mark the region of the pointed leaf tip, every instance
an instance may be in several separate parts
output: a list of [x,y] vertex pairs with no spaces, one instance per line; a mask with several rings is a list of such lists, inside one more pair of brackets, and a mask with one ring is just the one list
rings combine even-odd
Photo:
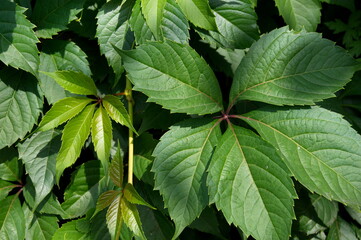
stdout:
[[123,191],[124,192],[124,196],[130,203],[147,206],[148,207],[152,209],[156,209],[144,200],[138,193],[135,189],[133,185],[129,183],[127,183]]

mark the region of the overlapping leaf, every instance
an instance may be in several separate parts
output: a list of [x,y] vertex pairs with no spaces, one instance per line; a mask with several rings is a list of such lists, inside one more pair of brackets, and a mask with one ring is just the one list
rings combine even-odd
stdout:
[[[42,43],[42,51],[40,54],[40,60],[39,71],[51,72],[55,72],[61,70],[71,70],[81,72],[88,76],[92,75],[86,57],[88,56],[73,42],[66,41],[60,40],[50,40]],[[48,102],[52,104],[63,98],[70,96],[70,93],[65,90],[54,81],[54,79],[44,74],[39,74],[40,85]]]
[[118,201],[120,201],[120,208],[123,220],[126,225],[134,234],[142,239],[146,239],[145,238],[142,228],[142,223],[141,223],[139,214],[136,206],[128,202],[125,198],[122,198]]
[[52,240],[82,240],[86,239],[87,234],[82,232],[77,229],[77,223],[83,220],[79,219],[77,220],[75,220],[62,224],[61,228],[57,229],[52,238]]
[[216,149],[211,161],[207,183],[209,188],[210,200],[216,204],[217,208],[221,210],[229,223],[233,223],[241,228],[246,235],[251,235],[257,239],[287,239],[291,232],[291,224],[294,217],[293,206],[293,200],[296,196],[292,181],[289,176],[287,168],[281,160],[272,146],[268,144],[258,136],[249,130],[235,126],[230,126],[222,137]]
[[38,50],[36,44],[38,40],[32,29],[35,27],[30,21],[26,19],[24,13],[26,9],[17,5],[15,2],[7,0],[3,0],[0,6],[0,60],[6,64],[16,68],[20,68],[37,76],[37,72],[39,63]]
[[134,89],[142,92],[149,96],[149,101],[155,102],[174,112],[178,112],[201,115],[216,112],[222,110],[222,97],[218,82],[212,70],[206,63],[191,47],[168,41],[163,43],[151,42],[139,46],[136,50],[128,51],[119,51],[123,58],[125,67],[129,77],[134,84]]
[[55,172],[56,158],[61,144],[59,131],[50,130],[46,132],[40,132],[35,134],[18,147],[19,153],[19,159],[20,157],[25,165],[26,171],[31,179],[34,185],[36,193],[35,196],[35,205],[37,206],[50,192],[52,188],[55,183]]
[[32,21],[36,24],[37,28],[36,35],[42,38],[50,38],[54,35],[63,30],[67,29],[67,24],[76,19],[76,15],[82,10],[85,0],[37,0],[32,15]]
[[260,101],[272,104],[281,105],[311,105],[318,101],[335,96],[334,92],[342,88],[351,78],[355,70],[356,61],[342,49],[334,46],[334,43],[326,39],[322,39],[320,34],[316,33],[297,32],[291,31],[286,27],[275,30],[264,36],[256,43],[251,47],[248,53],[242,60],[236,72],[231,89],[230,96],[230,103],[233,104],[238,100],[249,100]]
[[171,127],[170,131],[163,135],[160,142],[154,151],[155,160],[152,169],[155,173],[155,189],[158,189],[163,196],[164,201],[171,217],[175,221],[176,227],[175,238],[181,233],[183,229],[199,216],[208,203],[208,191],[206,185],[206,168],[209,162],[214,148],[221,134],[217,121],[197,120],[187,121]]
[[344,240],[342,239],[349,240],[356,240],[360,239],[356,236],[356,232],[352,229],[352,225],[347,222],[341,218],[339,216],[336,221],[334,223],[330,228],[327,238],[327,240]]
[[95,107],[94,103],[93,105],[88,106],[77,116],[68,122],[63,131],[62,140],[62,144],[59,153],[57,157],[56,168],[56,179],[58,183],[65,168],[70,166],[75,163],[76,159],[80,156],[81,149],[84,144],[90,133],[91,123]]
[[262,137],[275,146],[284,157],[285,162],[294,175],[296,179],[310,190],[322,195],[329,199],[336,200],[349,205],[356,207],[361,205],[361,176],[359,173],[361,169],[361,137],[356,131],[352,129],[349,123],[343,119],[341,115],[332,112],[318,107],[313,108],[295,109],[288,110],[280,108],[257,110],[246,114],[243,119],[258,131]]
[[117,77],[119,77],[123,71],[119,54],[114,50],[113,45],[121,49],[130,49],[132,42],[132,36],[130,32],[129,24],[128,20],[131,14],[134,3],[133,1],[125,1],[123,5],[122,0],[115,0],[107,3],[103,5],[99,12],[97,16],[98,22],[97,21],[98,26],[97,27],[96,36],[98,40],[101,52],[106,57],[109,64],[113,69]]
[[21,207],[20,201],[17,194],[15,195],[9,196],[0,202],[0,236],[2,239],[21,240],[25,239],[25,220],[24,213]]
[[316,194],[311,194],[313,195],[310,195],[311,202],[317,214],[317,215],[322,221],[328,227],[333,224],[333,223],[336,219],[338,214],[338,206],[337,202],[332,202],[321,196]]
[[217,29],[214,16],[207,0],[177,0],[178,5],[179,5],[184,13],[187,17],[189,21],[193,23],[195,26],[200,27],[207,30],[215,30]]
[[0,71],[0,149],[13,144],[17,140],[24,137],[26,133],[30,131],[35,123],[36,123],[42,107],[42,97],[39,91],[36,80],[34,77],[27,73],[10,68],[5,68]]
[[0,162],[0,179],[7,180],[5,181],[21,182],[21,172],[22,166],[21,168],[21,163],[19,162],[17,149],[15,147],[11,147],[9,148],[5,148],[0,150],[0,157],[1,155]]
[[317,26],[320,22],[321,10],[321,3],[317,0],[275,0],[276,5],[280,13],[284,19],[286,23],[296,30],[300,30],[303,28],[311,32],[316,30]]
[[9,192],[15,187],[17,187],[17,185],[13,183],[6,181],[0,179],[0,201],[6,198]]
[[155,40],[155,39],[151,30],[146,22],[146,21],[141,11],[141,0],[136,0],[136,1],[133,7],[131,17],[130,16],[129,23],[131,28],[134,33],[135,38],[135,42],[139,44],[142,44],[149,40]]
[[166,2],[166,0],[141,0],[141,2],[142,12],[148,25],[156,39],[159,40],[161,39],[161,23],[163,16],[164,9]]
[[117,150],[111,162],[109,174],[111,179],[116,186],[120,188],[124,187],[123,186],[123,178],[124,174],[123,163],[123,158],[121,152],[120,146],[118,144]]
[[113,238],[115,239],[119,238],[122,225],[124,221],[123,218],[121,211],[120,200],[121,202],[121,197],[119,194],[111,203],[107,211],[106,217],[107,223],[108,228],[112,235],[114,234]]

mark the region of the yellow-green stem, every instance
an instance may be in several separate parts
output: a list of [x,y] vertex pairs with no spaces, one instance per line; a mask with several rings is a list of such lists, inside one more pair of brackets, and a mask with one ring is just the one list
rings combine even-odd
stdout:
[[[133,184],[133,173],[134,155],[133,132],[130,128],[129,131],[129,138],[128,161],[128,183]],[[132,96],[132,86],[130,81],[127,77],[126,82],[126,86],[125,93],[128,103],[128,112],[130,117],[130,121],[132,125],[133,123],[133,106],[134,102]]]

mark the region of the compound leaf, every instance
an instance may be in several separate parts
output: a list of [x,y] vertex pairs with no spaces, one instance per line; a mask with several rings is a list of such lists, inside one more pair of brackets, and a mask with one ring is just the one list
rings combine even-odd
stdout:
[[361,169],[361,136],[352,128],[348,122],[343,119],[341,115],[319,107],[295,109],[274,108],[252,111],[241,118],[257,130],[262,137],[273,145],[282,154],[284,162],[292,172],[297,180],[310,190],[324,196],[328,199],[335,200],[354,207],[361,206],[361,177],[359,173]]
[[182,231],[186,227],[200,215],[202,211],[208,204],[208,191],[206,185],[206,168],[209,162],[215,146],[221,134],[220,128],[217,121],[201,120],[202,119],[186,121],[171,127],[169,131],[163,135],[160,142],[155,149],[153,154],[155,158],[152,170],[155,174],[155,189],[160,190],[166,206],[169,210],[169,214],[176,224],[175,239]]
[[248,53],[242,60],[235,74],[230,95],[230,102],[232,106],[237,100],[251,100],[264,102],[277,105],[312,105],[318,101],[335,96],[333,93],[340,89],[350,80],[356,69],[357,62],[340,47],[335,47],[333,42],[321,38],[320,34],[316,33],[296,32],[288,30],[288,26],[275,30],[263,36],[257,43],[253,44]]
[[211,202],[215,203],[217,208],[221,210],[229,223],[233,223],[241,228],[246,235],[251,235],[257,239],[287,239],[291,232],[292,219],[295,218],[293,210],[293,199],[296,195],[288,170],[277,154],[273,147],[251,131],[237,126],[230,126],[220,140],[212,158],[209,168],[209,174],[207,180]]
[[80,155],[81,149],[89,135],[91,126],[91,123],[95,107],[95,104],[86,107],[82,112],[67,123],[63,131],[62,140],[62,144],[59,153],[57,157],[56,166],[56,179],[58,183],[61,176],[65,168],[69,167],[74,164],[76,160]]
[[218,82],[211,68],[207,64],[190,46],[178,44],[174,42],[169,41],[164,43],[156,42],[151,42],[141,45],[137,49],[129,51],[117,51],[123,56],[124,66],[130,79],[134,84],[134,90],[140,91],[149,96],[149,101],[157,103],[174,112],[193,114],[200,114],[200,115],[217,112],[222,110],[222,96]]
[[0,235],[1,239],[12,240],[23,240],[25,237],[25,218],[23,210],[22,210],[20,202],[18,198],[18,194],[15,194],[4,199],[0,201]]
[[75,94],[88,95],[97,95],[97,89],[93,80],[88,76],[80,72],[70,71],[58,71],[54,72],[41,72],[51,77],[62,87],[70,92]]
[[121,191],[114,190],[110,190],[101,194],[98,199],[96,205],[96,209],[94,214],[92,215],[94,216],[99,212],[101,211],[113,203],[117,197],[121,196]]
[[88,104],[93,101],[92,99],[83,97],[67,97],[69,98],[62,99],[55,103],[52,108],[48,111],[42,119],[37,130],[40,131],[46,131],[55,128],[70,119],[79,114],[86,106]]
[[24,13],[26,9],[17,5],[15,2],[6,0],[0,4],[0,61],[15,68],[19,68],[31,73],[36,77],[39,63],[38,50],[36,45],[39,41],[32,29],[35,27],[26,17]]

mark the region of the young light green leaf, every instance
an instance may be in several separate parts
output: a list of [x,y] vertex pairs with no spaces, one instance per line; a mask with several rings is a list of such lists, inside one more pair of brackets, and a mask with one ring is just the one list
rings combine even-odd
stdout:
[[45,72],[41,72],[44,74],[48,76],[53,78],[59,85],[70,92],[75,94],[88,95],[97,95],[97,89],[93,80],[88,76],[80,72],[70,71],[71,70],[67,71]]
[[134,33],[135,38],[135,42],[139,45],[139,44],[143,44],[148,41],[154,41],[155,39],[151,30],[146,22],[146,21],[141,11],[141,0],[136,0],[136,1],[132,10],[132,12],[131,16],[129,20],[130,27],[131,29]]
[[107,169],[110,153],[112,137],[112,128],[111,121],[105,109],[101,106],[96,110],[96,111],[93,117],[92,122],[92,126],[91,131],[92,139],[96,153],[97,153],[98,159],[100,159],[103,165],[104,169]]
[[0,201],[0,235],[1,239],[10,240],[23,240],[25,237],[25,218],[17,193],[4,199]]
[[116,197],[111,203],[107,211],[106,218],[107,225],[110,232],[113,237],[113,239],[119,239],[121,229],[123,222],[123,218],[121,210],[120,199],[121,201],[121,197],[122,196],[118,195]]
[[76,19],[77,17],[76,15],[82,10],[85,0],[37,0],[31,17],[37,28],[36,35],[42,38],[50,38],[54,35],[63,30],[67,29],[67,24]]
[[93,215],[94,216],[99,212],[106,208],[107,207],[118,197],[122,195],[122,192],[120,191],[114,190],[110,190],[101,194],[98,199],[96,205],[96,209]]
[[275,0],[276,5],[280,13],[287,24],[291,26],[292,29],[299,30],[303,28],[310,32],[316,31],[317,26],[320,22],[321,10],[321,3],[317,0]]
[[161,23],[163,16],[164,9],[166,2],[166,0],[141,0],[141,4],[142,12],[148,25],[156,39],[157,40],[162,40],[161,33]]
[[[62,40],[51,39],[53,40],[43,41],[42,44],[42,50],[40,54],[40,60],[39,71],[54,72],[61,70],[71,70],[83,73],[88,76],[91,76],[89,65],[85,52],[73,42]],[[51,104],[53,104],[61,99],[72,96],[69,92],[64,89],[58,84],[50,77],[44,74],[39,74],[39,80],[41,89],[42,89],[47,100]]]
[[[134,84],[134,90],[140,91],[149,96],[149,101],[157,103],[174,112],[203,115],[204,114],[213,113],[222,110],[222,96],[218,82],[213,72],[207,63],[190,46],[178,44],[174,42],[168,41],[163,43],[157,42],[150,42],[139,46],[136,50],[128,51],[117,51],[122,55],[124,62],[124,66],[130,79]],[[157,62],[152,60],[157,58]]]
[[337,219],[331,227],[330,226],[329,232],[327,238],[327,240],[356,240],[360,239],[356,236],[356,233],[351,224],[350,224],[341,218],[339,216]]
[[108,114],[112,119],[118,123],[119,123],[126,126],[136,132],[131,122],[129,115],[120,99],[114,96],[110,95],[106,95],[103,99],[102,103]]
[[339,210],[337,202],[330,201],[327,199],[319,195],[315,194],[310,194],[310,199],[315,211],[316,211],[317,215],[327,227],[330,227],[336,219],[338,214],[338,210]]
[[115,73],[117,78],[119,78],[124,70],[121,63],[121,58],[114,49],[113,45],[121,49],[131,49],[132,41],[132,36],[130,31],[129,24],[128,20],[132,12],[132,8],[135,2],[129,1],[122,2],[122,0],[114,0],[108,2],[102,6],[98,13],[97,17],[98,21],[97,24],[96,37],[97,37],[101,53],[104,54],[107,59],[108,63],[113,69]]
[[19,68],[31,73],[35,76],[39,75],[37,72],[39,63],[38,50],[36,45],[39,41],[32,29],[35,27],[26,17],[24,13],[26,9],[11,1],[2,1],[0,8],[0,23],[2,27],[0,27],[0,61],[15,68]]
[[23,138],[27,132],[31,130],[36,122],[41,111],[42,105],[42,98],[35,77],[27,73],[10,68],[4,67],[0,72],[0,150],[6,146],[9,146],[16,142],[19,138]]
[[20,184],[21,180],[21,163],[19,162],[17,149],[15,147],[11,147],[9,148],[5,148],[0,150],[0,157],[1,155],[0,162],[0,179],[8,181],[19,182]]
[[80,155],[81,149],[89,135],[94,111],[95,107],[95,104],[86,107],[82,112],[67,123],[63,131],[62,140],[62,144],[58,155],[56,160],[56,180],[59,184],[59,180],[65,168],[69,167],[74,164],[76,160]]
[[56,128],[58,126],[77,115],[86,107],[86,105],[93,101],[92,99],[83,97],[67,97],[69,98],[62,99],[55,103],[52,108],[48,111],[42,119],[37,130],[38,131],[45,131]]
[[121,188],[123,187],[123,178],[124,174],[123,165],[123,158],[120,146],[118,141],[118,143],[117,150],[111,162],[109,173],[111,179],[115,185]]
[[216,27],[215,19],[208,2],[207,0],[176,0],[178,4],[190,22],[192,22],[195,26],[200,27],[207,30],[217,30],[217,25]]
[[80,221],[82,221],[82,219],[77,219],[79,220],[75,220],[62,224],[61,228],[57,229],[55,233],[52,238],[52,240],[84,240],[88,239],[87,236],[87,234],[82,232],[77,229],[77,223]]
[[143,205],[153,209],[156,209],[148,203],[139,195],[135,189],[132,184],[128,183],[127,183],[123,191],[124,195],[124,196],[130,203],[139,205]]
[[90,209],[95,207],[98,198],[101,193],[107,190],[106,182],[104,176],[104,172],[99,161],[88,161],[79,168],[76,172],[73,177],[73,181],[66,190],[64,196],[65,201],[62,203],[62,207],[68,214],[70,218],[75,218],[84,215]]
[[35,207],[49,194],[52,189],[55,182],[55,169],[57,153],[58,153],[61,145],[60,132],[53,130],[48,131],[35,133],[32,137],[28,139],[22,144],[18,145],[19,157],[23,162],[25,164],[25,168],[34,185],[36,194],[35,195]]
[[230,96],[230,105],[232,106],[238,100],[251,100],[264,102],[277,105],[312,105],[318,101],[335,96],[333,93],[340,89],[350,80],[356,69],[357,62],[345,51],[341,48],[335,47],[333,42],[321,38],[320,34],[316,33],[296,32],[288,30],[288,26],[275,30],[263,36],[257,43],[253,44],[248,53],[242,60],[236,72],[231,89]]
[[277,154],[273,147],[251,131],[231,124],[220,140],[215,151],[208,169],[209,172],[207,180],[207,184],[209,189],[210,201],[215,203],[218,209],[222,210],[223,214],[229,223],[233,223],[241,228],[246,235],[251,235],[256,239],[262,240],[271,239],[288,239],[291,232],[291,228],[292,220],[295,216],[293,210],[293,199],[296,195],[288,170]]
[[120,201],[120,208],[122,216],[124,222],[131,231],[138,237],[142,239],[146,239],[144,233],[142,229],[142,225],[137,208],[136,207],[136,206],[127,201],[125,198],[121,198]]
[[212,121],[201,119],[193,119],[195,120],[185,121],[179,124],[172,126],[168,132],[162,136],[161,140],[155,149],[153,155],[156,157],[154,161],[152,171],[155,172],[155,189],[159,190],[163,197],[166,206],[169,210],[169,214],[174,221],[176,226],[176,230],[173,238],[176,238],[182,231],[186,227],[200,215],[202,211],[208,204],[208,191],[206,185],[206,167],[209,162],[215,146],[221,134],[220,128],[217,121]]
[[262,137],[273,145],[283,156],[283,160],[294,175],[296,179],[310,190],[324,196],[329,199],[339,201],[345,204],[356,207],[361,205],[361,176],[359,173],[361,169],[361,137],[356,131],[352,129],[349,123],[343,119],[341,115],[319,107],[295,109],[274,108],[252,111],[241,118],[256,129]]

